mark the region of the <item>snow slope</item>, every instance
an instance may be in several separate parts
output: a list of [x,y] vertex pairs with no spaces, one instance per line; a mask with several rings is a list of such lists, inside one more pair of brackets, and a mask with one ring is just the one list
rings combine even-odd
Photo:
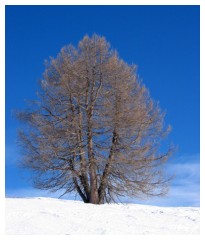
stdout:
[[77,201],[63,200],[48,198],[6,198],[6,234],[64,234],[68,235],[73,234],[199,234],[199,208],[191,207],[160,207],[132,204],[113,204],[97,205],[87,204]]

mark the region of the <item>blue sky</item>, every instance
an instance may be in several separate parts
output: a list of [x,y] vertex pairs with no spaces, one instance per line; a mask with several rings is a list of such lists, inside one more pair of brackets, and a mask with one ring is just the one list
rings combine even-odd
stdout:
[[[155,199],[146,201],[139,201],[143,203],[165,206],[199,206],[199,161],[200,157],[199,140],[199,87],[199,58],[200,54],[199,41],[199,6],[6,6],[6,141],[6,196],[56,196],[32,188],[30,183],[26,181],[26,173],[19,169],[17,165],[20,154],[16,144],[16,130],[20,126],[11,113],[16,109],[22,109],[26,107],[25,99],[36,99],[37,81],[42,77],[44,69],[44,60],[56,55],[64,45],[71,43],[75,45],[87,34],[91,35],[95,33],[105,36],[112,46],[126,62],[138,64],[138,75],[150,91],[152,97],[160,102],[161,108],[167,111],[165,122],[172,125],[173,129],[168,140],[178,146],[178,151],[170,160],[165,171],[176,174],[176,176],[170,187],[170,192],[166,198]],[[135,199],[128,201],[139,202]]]

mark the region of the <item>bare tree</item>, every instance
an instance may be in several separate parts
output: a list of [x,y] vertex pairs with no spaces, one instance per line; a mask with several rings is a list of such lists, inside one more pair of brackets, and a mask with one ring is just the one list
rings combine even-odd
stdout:
[[34,172],[33,179],[35,188],[57,191],[62,188],[65,194],[72,192],[77,192],[85,203],[100,204],[113,201],[120,196],[143,197],[164,195],[167,190],[168,179],[164,174],[163,168],[164,164],[172,152],[171,148],[162,153],[160,149],[160,142],[166,136],[170,129],[163,126],[164,114],[160,109],[157,103],[151,99],[148,91],[136,77],[136,67],[126,64],[118,55],[116,51],[110,49],[109,43],[102,37],[93,34],[92,38],[85,36],[76,49],[71,45],[62,48],[56,59],[52,58],[46,63],[46,67],[41,84],[41,89],[38,95],[39,101],[33,101],[30,108],[17,114],[18,119],[26,123],[27,128],[23,128],[19,133],[19,141],[23,150],[22,166],[30,169]]

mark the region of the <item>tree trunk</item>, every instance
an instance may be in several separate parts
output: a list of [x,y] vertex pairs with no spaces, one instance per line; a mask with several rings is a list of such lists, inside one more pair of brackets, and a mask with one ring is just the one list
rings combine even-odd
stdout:
[[89,202],[94,204],[98,204],[99,200],[98,192],[97,181],[96,168],[95,164],[94,157],[92,150],[92,139],[91,132],[89,132],[88,137],[88,156],[90,161],[90,165],[89,169],[90,173],[90,197]]
[[97,181],[95,171],[94,169],[91,169],[90,178],[90,197],[89,202],[93,204],[98,204],[99,202],[98,190],[97,185]]

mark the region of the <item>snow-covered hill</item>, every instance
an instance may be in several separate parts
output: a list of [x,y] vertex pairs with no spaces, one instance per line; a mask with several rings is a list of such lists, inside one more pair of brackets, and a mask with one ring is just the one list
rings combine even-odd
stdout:
[[166,207],[160,207],[132,204],[113,204],[97,205],[87,204],[77,201],[63,200],[47,198],[6,198],[6,234],[83,234],[199,234],[199,208],[187,207],[180,207],[176,208]]

